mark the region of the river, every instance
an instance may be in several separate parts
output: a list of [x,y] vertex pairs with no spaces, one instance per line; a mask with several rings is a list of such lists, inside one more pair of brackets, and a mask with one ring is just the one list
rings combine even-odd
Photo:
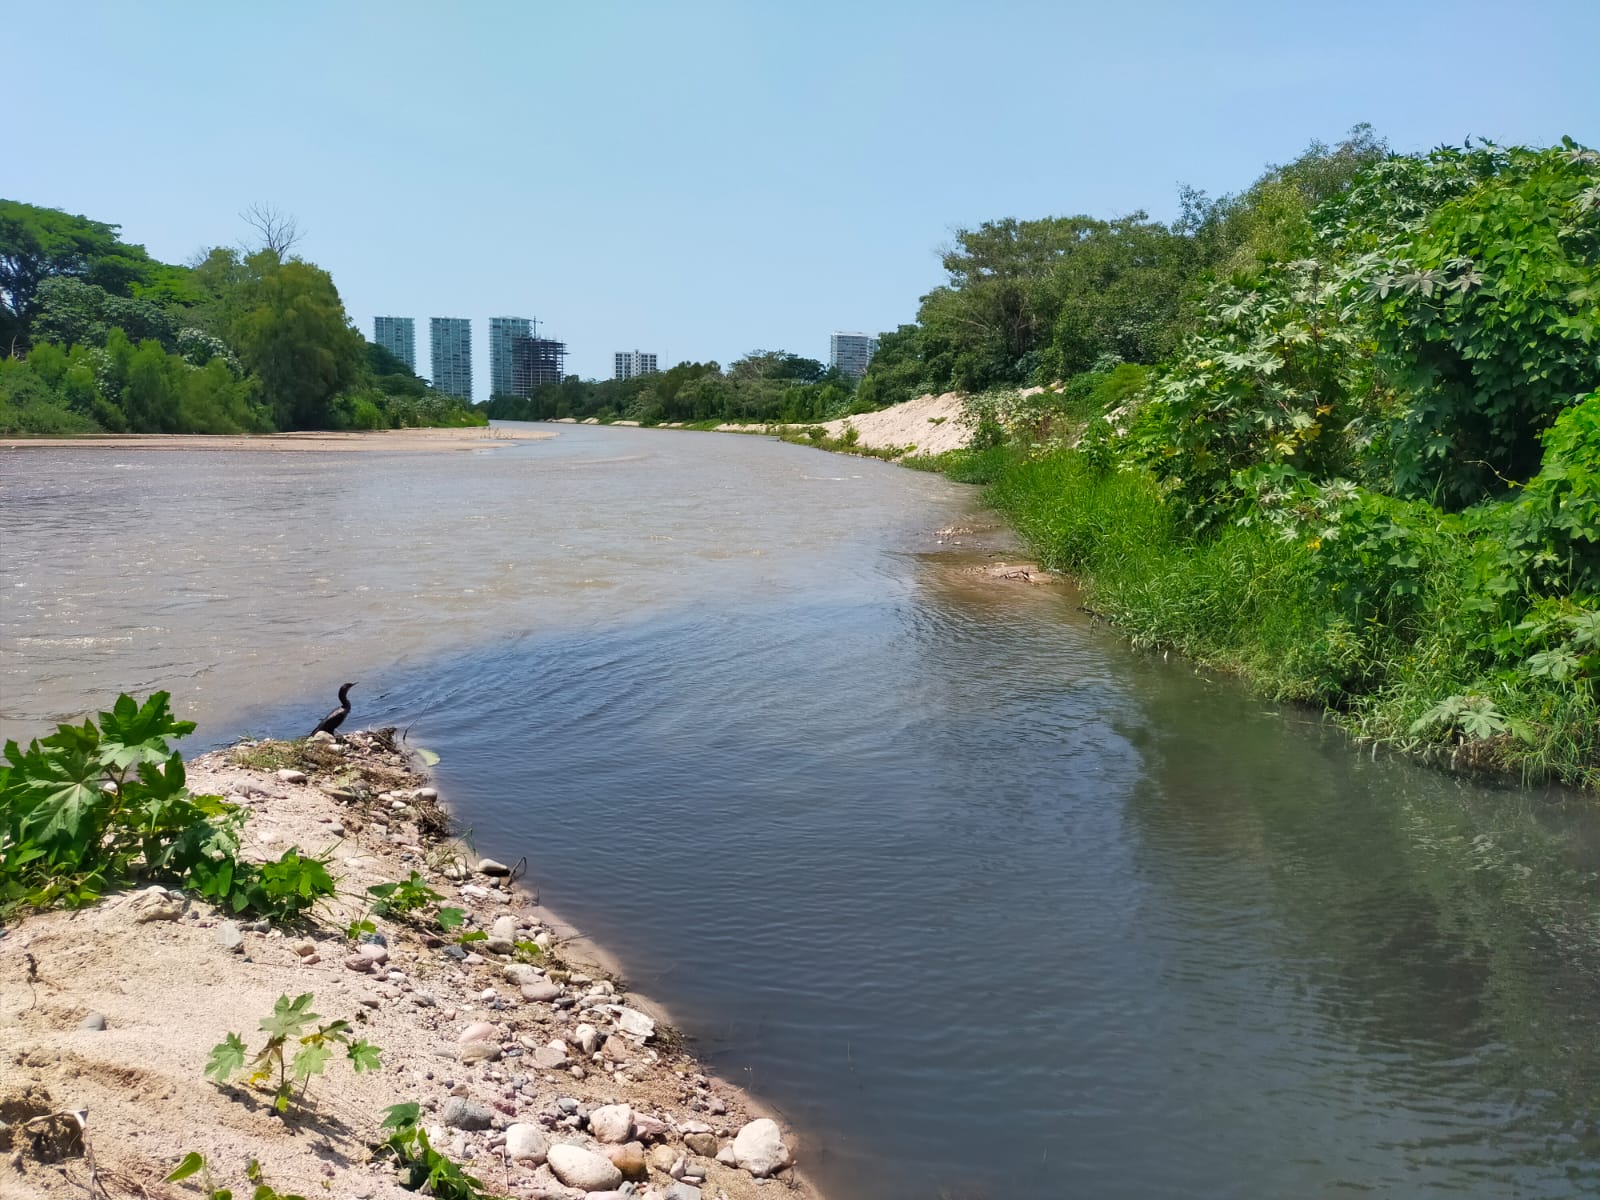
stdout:
[[804,1133],[806,1168],[839,1200],[959,1197],[1593,1196],[1600,1188],[1600,831],[1592,798],[1468,782],[1358,749],[1312,713],[1265,704],[1183,663],[1135,653],[1077,609],[1069,589],[989,582],[972,574],[988,537],[972,491],[932,476],[755,438],[563,426],[560,438],[450,455],[25,449],[0,456],[0,731],[14,737],[128,691],[167,687],[210,744],[247,729],[290,736],[320,717],[340,679],[357,679],[355,721],[400,724],[440,755],[439,780],[482,850],[528,860],[542,899],[622,957],[636,986],[665,1003],[712,1064],[778,1109]]

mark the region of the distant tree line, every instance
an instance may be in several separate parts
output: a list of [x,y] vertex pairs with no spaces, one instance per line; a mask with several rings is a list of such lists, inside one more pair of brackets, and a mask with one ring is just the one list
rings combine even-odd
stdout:
[[186,266],[163,263],[119,237],[119,226],[13,200],[0,202],[0,434],[44,435],[102,431],[235,433],[303,429],[369,429],[413,425],[483,424],[483,417],[455,398],[435,392],[402,362],[368,341],[353,327],[329,273],[292,253],[300,232],[292,219],[260,205],[245,214],[260,243],[253,251],[216,247]]
[[583,380],[575,376],[536,388],[529,396],[496,396],[482,409],[493,419],[542,420],[567,417],[636,420],[649,425],[670,422],[813,422],[855,412],[855,381],[815,360],[786,352],[757,350],[747,354],[724,369],[718,362],[685,362],[659,373],[622,380]]

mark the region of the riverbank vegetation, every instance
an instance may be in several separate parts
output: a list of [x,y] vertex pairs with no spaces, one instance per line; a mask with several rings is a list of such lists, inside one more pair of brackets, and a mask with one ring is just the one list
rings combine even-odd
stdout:
[[917,323],[888,336],[860,391],[874,401],[955,387],[972,391],[973,447],[930,464],[981,483],[1048,565],[1080,575],[1090,604],[1147,647],[1168,647],[1248,675],[1270,695],[1327,705],[1359,735],[1477,766],[1600,785],[1600,331],[1600,155],[1568,140],[1550,148],[1475,146],[1396,156],[1361,128],[1340,147],[1320,147],[1219,202],[1187,192],[1179,221],[1061,219],[995,222],[962,234],[945,262],[951,280],[924,299]]
[[826,420],[856,411],[855,381],[815,360],[786,352],[757,350],[747,354],[724,369],[718,362],[684,362],[659,373],[623,380],[583,380],[575,376],[536,388],[529,396],[496,396],[482,410],[491,419],[543,420],[564,418],[637,421],[645,426],[666,423],[788,423]]
[[98,432],[249,433],[307,429],[372,429],[485,424],[487,420],[460,400],[435,391],[389,352],[367,342],[351,323],[329,273],[292,253],[298,235],[293,223],[267,208],[250,213],[261,244],[254,251],[216,247],[184,267],[160,262],[119,237],[119,226],[11,200],[0,200],[0,435],[48,436]]

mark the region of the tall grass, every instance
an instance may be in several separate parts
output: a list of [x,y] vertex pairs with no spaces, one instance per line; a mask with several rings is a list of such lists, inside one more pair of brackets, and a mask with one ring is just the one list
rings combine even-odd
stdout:
[[[1174,649],[1202,663],[1241,674],[1272,698],[1316,703],[1337,712],[1354,733],[1412,750],[1432,747],[1459,764],[1600,786],[1600,710],[1592,682],[1545,679],[1498,664],[1483,648],[1491,631],[1461,620],[1462,584],[1473,549],[1466,535],[1438,537],[1420,572],[1420,590],[1404,603],[1368,599],[1359,605],[1328,581],[1312,549],[1265,526],[1232,527],[1198,540],[1179,527],[1153,476],[1139,469],[1101,470],[1076,451],[1058,449],[1037,455],[1006,447],[976,453],[947,455],[932,463],[954,478],[987,479],[986,498],[1011,521],[1045,566],[1073,574],[1083,582],[1087,605],[1123,630],[1138,647]],[[1467,697],[1490,710],[1503,729],[1487,737],[1414,729],[1450,697]]]

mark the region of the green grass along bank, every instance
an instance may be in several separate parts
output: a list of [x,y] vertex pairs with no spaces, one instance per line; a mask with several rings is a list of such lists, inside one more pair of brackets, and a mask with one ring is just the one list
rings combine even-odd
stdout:
[[[1138,648],[1178,651],[1201,664],[1238,674],[1267,698],[1321,705],[1355,736],[1459,768],[1503,772],[1526,782],[1552,779],[1589,788],[1600,786],[1600,612],[1591,596],[1538,597],[1511,589],[1501,566],[1509,544],[1485,528],[1514,514],[1444,513],[1426,504],[1359,495],[1308,531],[1261,519],[1199,536],[1150,471],[1098,464],[1091,449],[1005,443],[932,457],[902,457],[903,464],[985,487],[984,499],[1006,517],[1045,567],[1071,574],[1082,586],[1085,607],[1117,626]],[[1572,413],[1600,422],[1600,397]]]

